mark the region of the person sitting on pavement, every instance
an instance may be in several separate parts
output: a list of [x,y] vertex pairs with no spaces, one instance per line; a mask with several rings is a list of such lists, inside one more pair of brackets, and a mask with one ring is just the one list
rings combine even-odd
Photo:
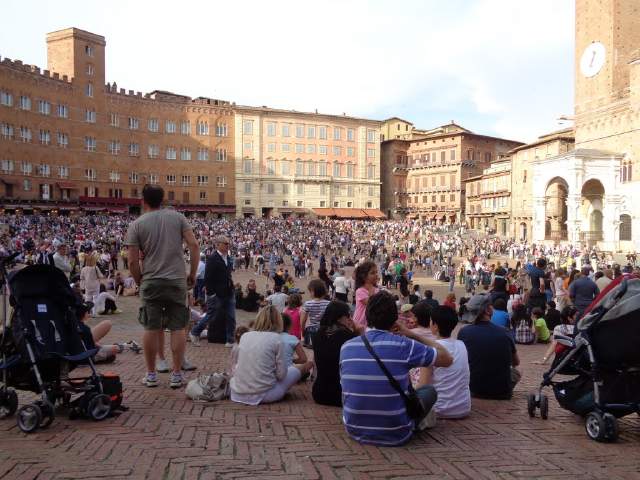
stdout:
[[491,323],[509,330],[510,324],[510,320],[505,300],[499,297],[494,300],[493,305],[493,311],[491,319]]
[[544,355],[541,361],[536,361],[533,363],[544,365],[553,353],[559,353],[561,345],[557,343],[556,336],[573,337],[575,333],[575,326],[576,316],[578,312],[575,306],[570,305],[564,308],[561,313],[561,323],[553,328],[553,340]]
[[314,365],[313,361],[309,361],[300,341],[300,339],[290,333],[292,325],[292,320],[290,316],[286,314],[282,314],[283,331],[279,334],[284,345],[284,350],[287,368],[295,364],[302,372],[301,380],[305,380],[309,376],[310,372]]
[[293,293],[288,296],[287,305],[283,313],[286,313],[291,319],[292,324],[290,332],[291,334],[299,339],[302,339],[302,335],[300,319],[301,311],[302,300],[302,296],[298,293]]
[[556,328],[555,327],[561,324],[561,313],[556,308],[556,303],[553,301],[548,302],[548,307],[545,314],[545,320],[548,328],[552,331]]
[[267,299],[268,302],[276,307],[280,313],[283,313],[286,307],[288,296],[287,294],[282,292],[282,287],[279,285],[274,285],[274,293],[268,296]]
[[257,312],[260,307],[260,295],[257,291],[256,283],[254,279],[249,279],[246,289],[246,293],[244,297],[243,303],[240,308],[246,311],[251,312]]
[[334,300],[328,304],[320,320],[320,327],[313,337],[313,346],[316,376],[312,389],[312,396],[315,402],[323,405],[342,406],[342,391],[340,383],[339,366],[340,350],[343,344],[359,334],[351,318],[350,306],[346,303],[339,300]]
[[511,321],[511,326],[515,343],[519,344],[528,345],[534,344],[536,340],[536,328],[531,316],[527,311],[527,307],[523,304],[519,304],[514,309]]
[[[80,322],[79,326],[81,334],[88,345],[94,344],[98,350],[93,358],[96,363],[110,363],[115,359],[116,355],[120,353],[124,350],[123,346],[118,344],[106,345],[102,345],[97,343],[110,332],[112,325],[111,320],[104,320],[90,328],[87,324],[91,319],[90,314],[94,307],[93,302],[86,302],[81,304],[76,310],[76,315]],[[91,342],[87,341],[87,336],[90,336]]]
[[539,343],[548,343],[550,339],[551,335],[546,323],[545,319],[543,317],[543,310],[536,306],[531,313],[534,325],[536,332],[536,341]]
[[95,303],[96,310],[99,315],[104,315],[122,313],[117,307],[116,302],[116,298],[112,294],[108,293],[104,284],[100,284],[99,289],[99,293],[96,298],[96,305]]
[[230,382],[231,396],[232,401],[249,405],[254,405],[277,402],[283,398],[289,389],[299,381],[302,375],[302,369],[295,365],[287,367],[286,362],[285,347],[280,336],[283,329],[282,318],[277,308],[269,304],[259,311],[253,326],[253,330],[246,333],[241,337],[238,346],[238,357],[235,372]]
[[458,322],[458,318],[456,312],[442,306],[434,309],[431,313],[431,332],[438,338],[437,342],[444,346],[453,358],[453,363],[448,368],[433,367],[420,369],[421,373],[420,381],[424,384],[432,384],[435,388],[438,395],[434,408],[438,417],[447,418],[463,418],[469,415],[471,408],[471,396],[469,387],[470,377],[467,349],[462,341],[450,338]]
[[571,300],[578,311],[578,318],[582,317],[584,312],[600,292],[599,288],[594,281],[589,278],[590,266],[585,266],[582,270],[582,276],[571,283],[569,287],[569,295]]
[[309,292],[313,298],[303,303],[301,311],[300,318],[301,328],[304,338],[304,344],[307,348],[311,348],[311,343],[313,334],[318,331],[321,317],[330,301],[326,299],[327,291],[325,283],[320,279],[314,279],[309,282],[308,287]]
[[466,304],[467,311],[463,317],[463,321],[474,323],[461,328],[457,338],[465,344],[468,354],[470,373],[470,389],[472,396],[480,398],[497,399],[510,399],[515,386],[521,378],[521,374],[516,368],[520,362],[513,338],[506,330],[491,323],[492,308],[489,295],[483,294],[475,294]]
[[439,304],[438,300],[434,299],[433,296],[433,291],[431,290],[426,290],[424,293],[424,299],[417,303],[423,302],[427,305],[432,308],[439,306]]
[[420,430],[433,425],[436,413],[431,413],[438,396],[432,385],[421,385],[416,389],[415,394],[422,407],[421,416],[416,419],[409,418],[404,400],[393,385],[384,379],[387,377],[365,344],[365,339],[373,351],[406,394],[410,391],[409,369],[433,366],[446,367],[452,364],[452,358],[448,351],[438,343],[419,336],[397,322],[398,314],[393,296],[389,292],[381,291],[371,296],[367,301],[366,314],[368,328],[363,335],[349,340],[342,346],[340,356],[340,371],[343,396],[343,421],[349,436],[360,443],[384,446],[402,445],[411,438],[416,428]]

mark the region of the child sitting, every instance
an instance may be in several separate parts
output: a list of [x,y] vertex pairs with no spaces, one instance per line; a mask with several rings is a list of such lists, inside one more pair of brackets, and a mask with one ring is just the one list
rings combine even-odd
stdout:
[[514,339],[516,344],[531,344],[535,343],[536,337],[536,330],[531,318],[527,313],[526,305],[520,304],[515,307],[511,321],[511,325],[514,332]]
[[541,308],[535,306],[532,310],[533,323],[535,327],[537,339],[537,343],[548,343],[550,339],[551,335],[546,323],[545,319],[543,317],[543,312]]
[[287,314],[291,319],[291,328],[289,333],[294,336],[301,340],[302,334],[300,323],[300,311],[302,303],[302,298],[300,294],[296,293],[293,293],[289,295],[287,303],[287,307],[285,308],[283,313]]
[[234,344],[231,351],[230,366],[230,375],[233,376],[235,372],[238,359],[239,351],[239,345],[240,339],[245,333],[249,332],[249,328],[245,326],[239,326],[235,329],[234,336]]
[[492,324],[508,329],[510,321],[509,319],[509,315],[506,308],[506,301],[502,298],[496,298],[493,305],[493,313],[490,321]]
[[[292,325],[292,320],[290,316],[285,313],[282,313],[283,330],[280,334],[284,346],[285,364],[287,368],[296,364],[296,367],[300,369],[301,373],[301,380],[304,380],[308,377],[313,366],[313,362],[308,360],[305,352],[302,346],[300,339],[289,333]],[[294,352],[296,356],[294,359]]]
[[447,368],[437,367],[421,368],[420,384],[430,383],[435,387],[438,397],[434,407],[436,414],[443,418],[463,418],[469,415],[471,408],[471,398],[469,386],[470,374],[466,345],[461,341],[450,338],[458,322],[456,312],[450,308],[442,306],[438,306],[431,311],[431,332],[437,337],[437,341],[446,348],[453,358],[453,363]]
[[80,321],[80,332],[87,349],[98,348],[98,352],[94,356],[95,363],[109,363],[115,360],[116,355],[124,350],[124,346],[119,344],[111,345],[100,345],[98,342],[108,334],[111,329],[112,325],[111,321],[107,320],[103,320],[93,327],[90,328],[86,323],[90,320],[90,314],[94,307],[94,303],[87,302],[80,305],[76,310],[77,317]]

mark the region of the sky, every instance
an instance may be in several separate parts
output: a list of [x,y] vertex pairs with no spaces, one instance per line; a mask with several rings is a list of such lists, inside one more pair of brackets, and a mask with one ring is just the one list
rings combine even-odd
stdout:
[[573,114],[574,0],[322,0],[221,1],[73,0],[3,0],[0,36],[0,55],[46,68],[45,33],[74,26],[106,37],[106,82],[117,82],[119,88],[148,92],[159,89],[196,97],[203,96],[233,101],[239,104],[349,115],[380,120],[395,116],[411,121],[417,128],[427,129],[453,121],[477,133],[525,141],[569,125],[557,121],[560,116]]

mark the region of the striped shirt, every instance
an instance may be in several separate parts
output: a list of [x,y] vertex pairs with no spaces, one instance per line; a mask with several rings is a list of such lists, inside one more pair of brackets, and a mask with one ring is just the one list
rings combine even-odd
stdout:
[[313,325],[318,325],[323,314],[328,304],[330,303],[329,300],[323,299],[318,300],[315,299],[306,301],[301,308],[308,314],[307,327]]
[[[408,417],[403,399],[391,385],[388,379],[369,352],[360,336],[348,341],[342,346],[340,356],[340,370],[343,399],[343,420],[348,434],[360,443],[387,446],[402,445],[410,439],[414,429],[414,421]],[[409,385],[409,369],[424,366],[431,366],[436,358],[436,350],[410,339],[381,330],[367,329],[367,338],[378,356],[406,392]]]

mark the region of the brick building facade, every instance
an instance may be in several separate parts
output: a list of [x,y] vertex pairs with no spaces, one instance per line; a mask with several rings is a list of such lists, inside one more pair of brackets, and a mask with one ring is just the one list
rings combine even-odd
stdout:
[[382,194],[383,210],[388,216],[418,218],[424,220],[440,222],[456,222],[464,220],[465,208],[465,180],[479,174],[495,160],[523,143],[476,134],[452,123],[441,127],[424,136],[417,136],[411,140],[394,139],[382,143],[382,155],[383,189]]
[[235,212],[234,167],[234,112],[229,102],[200,97],[195,99],[158,90],[147,94],[119,89],[115,83],[105,83],[105,37],[73,28],[47,34],[48,69],[44,70],[5,58],[0,63],[0,204],[5,208],[75,209],[125,211],[139,208],[142,185],[146,183],[160,184],[165,190],[167,202],[182,210],[230,214]]

